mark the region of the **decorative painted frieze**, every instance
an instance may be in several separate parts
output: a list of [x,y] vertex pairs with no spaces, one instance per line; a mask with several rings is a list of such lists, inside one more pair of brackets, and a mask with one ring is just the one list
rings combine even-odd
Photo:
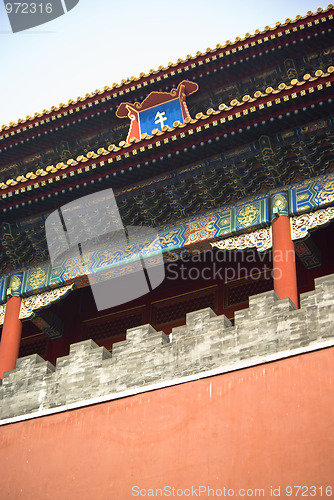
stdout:
[[272,234],[271,227],[268,227],[254,231],[250,233],[243,234],[238,236],[230,237],[217,242],[211,243],[211,246],[214,247],[225,250],[242,250],[248,248],[256,248],[260,252],[265,251],[271,248],[272,244]]
[[308,212],[316,208],[328,205],[334,202],[334,177],[333,173],[324,176],[320,178],[309,181],[298,186],[292,187],[289,192],[290,204],[290,215],[296,215],[302,212]]
[[[158,227],[159,240],[162,251],[167,262],[171,252],[178,252],[182,249],[191,250],[202,245],[208,248],[210,241],[218,239],[219,248],[239,249],[244,248],[256,248],[260,251],[268,250],[271,246],[271,232],[264,229],[269,228],[271,216],[279,214],[283,215],[287,214],[287,201],[291,212],[298,211],[292,219],[292,240],[305,238],[310,230],[332,220],[333,206],[309,213],[309,211],[334,203],[334,172],[311,181],[303,181],[293,186],[288,186],[286,191],[272,190],[261,196],[256,196],[244,202],[239,202],[222,209],[217,209]],[[87,275],[104,270],[113,274],[113,268],[129,259],[131,254],[140,253],[134,248],[120,249],[99,246],[87,256],[66,258],[53,268],[48,262],[38,266],[30,267],[22,272],[4,276],[0,281],[0,304],[6,300],[7,289],[11,288],[11,293],[27,297],[33,293],[40,293],[54,286],[61,286],[73,280],[78,288],[89,285]],[[148,246],[149,251],[154,254],[155,249]],[[11,285],[8,279],[13,280]]]
[[[58,319],[54,314],[52,319],[50,314],[36,316],[35,312],[47,307],[64,297],[74,288],[74,283],[60,288],[50,290],[43,293],[29,296],[22,299],[19,318],[22,320],[33,319],[33,322],[51,338],[60,338],[62,335],[62,329]],[[0,325],[3,325],[5,316],[6,304],[0,304]]]
[[7,296],[8,295],[15,296],[20,296],[22,292],[23,273],[15,273],[10,276],[9,281],[8,287],[6,291]]
[[72,290],[74,286],[72,283],[63,287],[50,290],[46,292],[36,295],[32,295],[28,297],[23,298],[21,305],[20,315],[19,318],[23,320],[30,318],[34,315],[34,312],[40,309],[47,307],[52,304],[56,302],[68,294]]
[[328,208],[305,214],[293,217],[291,220],[291,236],[293,240],[302,239],[308,235],[309,231],[318,227],[324,225],[328,223],[334,219],[334,207],[328,207]]
[[271,221],[276,217],[282,215],[289,215],[289,208],[288,193],[282,191],[271,196]]

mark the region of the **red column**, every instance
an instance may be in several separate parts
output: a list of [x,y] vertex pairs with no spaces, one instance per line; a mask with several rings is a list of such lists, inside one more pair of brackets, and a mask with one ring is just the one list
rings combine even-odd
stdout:
[[272,223],[272,244],[273,266],[274,290],[280,298],[284,298],[289,297],[298,309],[298,295],[294,244],[291,238],[290,219],[288,215],[282,215],[275,218]]
[[0,378],[3,378],[3,373],[10,370],[15,369],[19,351],[22,329],[22,323],[19,317],[21,302],[21,297],[13,296],[7,300],[4,322],[2,332],[0,347]]

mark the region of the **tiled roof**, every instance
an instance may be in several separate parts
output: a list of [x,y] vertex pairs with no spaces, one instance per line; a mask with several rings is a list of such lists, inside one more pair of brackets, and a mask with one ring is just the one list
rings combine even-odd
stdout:
[[[134,157],[139,153],[167,143],[171,140],[182,139],[188,135],[199,133],[204,129],[234,121],[253,112],[267,108],[273,109],[282,102],[298,98],[302,98],[315,92],[320,92],[331,86],[334,79],[334,67],[330,66],[327,71],[317,70],[313,76],[306,73],[301,81],[294,79],[288,84],[282,83],[275,89],[269,86],[265,91],[256,91],[253,96],[245,95],[240,102],[236,99],[232,100],[229,105],[223,103],[219,105],[217,110],[210,108],[204,113],[198,113],[195,118],[186,118],[184,123],[175,122],[173,127],[164,126],[162,131],[154,129],[152,135],[142,134],[140,141],[132,137],[129,144],[122,140],[118,146],[111,144],[107,149],[101,148],[96,151],[89,152],[85,155],[81,155],[74,159],[70,159],[65,163],[61,162],[17,177],[0,183],[0,189],[13,192],[9,195],[25,192],[27,185],[29,190],[46,184],[46,180],[50,178],[50,174],[59,174],[55,180],[59,182],[64,176],[84,173],[99,166],[103,167],[107,164],[116,163],[125,158]],[[8,197],[5,193],[1,197]]]
[[[103,90],[95,90],[95,92],[88,93],[83,97],[79,96],[76,100],[69,99],[68,103],[61,103],[57,106],[52,106],[50,110],[45,109],[40,113],[36,112],[33,116],[28,116],[24,119],[20,118],[15,122],[10,122],[9,125],[2,125],[0,128],[0,140],[25,130],[29,127],[35,126],[50,121],[50,116],[53,119],[73,113],[73,111],[78,111],[87,107],[91,107],[114,97],[128,93],[150,83],[158,82],[167,74],[173,76],[177,73],[181,73],[197,66],[231,54],[267,41],[276,37],[276,36],[289,35],[291,31],[301,30],[305,28],[305,24],[301,21],[307,20],[307,26],[311,26],[312,23],[317,24],[333,18],[333,16],[325,17],[319,19],[319,14],[328,12],[333,9],[333,5],[329,4],[326,10],[319,7],[316,12],[308,11],[305,16],[297,15],[294,21],[288,18],[282,23],[277,21],[274,27],[266,26],[263,31],[255,30],[254,34],[247,33],[243,38],[237,36],[234,42],[227,40],[224,45],[218,44],[214,49],[208,48],[203,52],[197,52],[195,56],[187,55],[185,59],[179,58],[176,63],[169,62],[166,67],[160,66],[157,70],[151,69],[147,74],[142,73],[137,77],[132,76],[127,80],[123,79],[120,83],[113,83],[111,87],[105,86]],[[311,19],[317,17],[317,19]]]

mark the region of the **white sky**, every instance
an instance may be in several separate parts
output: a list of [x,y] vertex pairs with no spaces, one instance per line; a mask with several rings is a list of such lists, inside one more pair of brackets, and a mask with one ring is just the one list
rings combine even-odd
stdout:
[[3,2],[0,0],[0,126],[59,104],[111,84],[125,78],[163,66],[189,54],[195,55],[197,51],[204,51],[228,40],[234,41],[236,36],[243,36],[267,25],[274,25],[276,21],[284,22],[287,17],[294,19],[298,14],[304,15],[310,10],[315,12],[318,7],[327,8],[328,3],[321,0],[172,0],[165,1],[159,0],[80,0],[77,6],[63,16],[39,27],[19,33],[12,33]]

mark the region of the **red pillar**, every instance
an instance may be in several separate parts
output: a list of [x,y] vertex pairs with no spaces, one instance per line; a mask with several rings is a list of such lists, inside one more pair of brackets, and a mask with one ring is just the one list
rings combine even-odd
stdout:
[[0,378],[3,378],[3,373],[10,370],[15,369],[19,351],[22,329],[22,323],[19,318],[21,302],[21,297],[13,296],[7,300],[4,322],[2,332],[0,347]]
[[281,215],[275,218],[272,223],[272,244],[274,289],[279,298],[284,298],[289,297],[298,309],[298,295],[296,269],[294,244],[291,238],[290,219],[288,215]]

